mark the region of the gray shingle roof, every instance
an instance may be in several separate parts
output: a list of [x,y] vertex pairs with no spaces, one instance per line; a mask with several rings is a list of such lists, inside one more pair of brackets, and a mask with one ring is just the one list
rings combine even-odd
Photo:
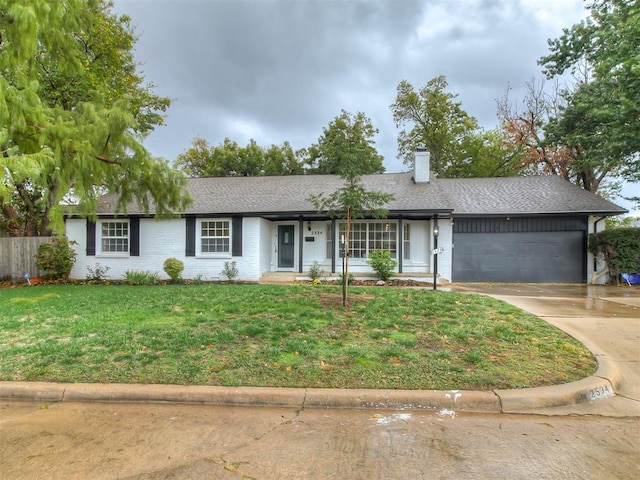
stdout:
[[[395,195],[395,199],[386,206],[390,212],[453,210],[453,215],[516,215],[581,213],[586,214],[612,214],[625,213],[625,209],[582,189],[556,176],[539,176],[496,178],[432,179],[430,183],[415,184],[410,173],[394,173],[362,176],[362,180],[367,189],[376,190]],[[189,178],[187,187],[193,198],[193,203],[184,214],[283,214],[296,212],[311,214],[316,212],[308,197],[322,193],[331,193],[344,185],[344,181],[334,175],[299,175],[301,176]],[[100,204],[98,214],[114,214],[115,204],[112,197],[105,197]],[[143,214],[136,205],[130,205],[127,211],[131,214]]]

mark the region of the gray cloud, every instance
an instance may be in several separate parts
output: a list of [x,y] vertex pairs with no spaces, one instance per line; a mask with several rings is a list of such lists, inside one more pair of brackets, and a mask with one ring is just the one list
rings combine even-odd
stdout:
[[380,131],[376,142],[389,172],[404,169],[396,157],[396,131],[389,108],[399,82],[405,78],[418,89],[437,75],[446,75],[452,93],[457,93],[464,109],[489,129],[496,124],[495,100],[511,85],[512,95],[519,96],[526,82],[541,75],[536,60],[547,52],[546,39],[558,36],[561,28],[574,24],[583,13],[582,0],[564,0],[559,7],[553,0],[299,0],[115,0],[115,12],[130,14],[139,36],[136,52],[146,78],[156,84],[158,93],[174,99],[165,127],[160,128],[146,140],[151,153],[171,160],[189,147],[191,139],[198,134],[214,145],[228,137],[244,145],[251,137],[263,146],[289,141],[295,149],[311,145],[340,110],[365,112]]

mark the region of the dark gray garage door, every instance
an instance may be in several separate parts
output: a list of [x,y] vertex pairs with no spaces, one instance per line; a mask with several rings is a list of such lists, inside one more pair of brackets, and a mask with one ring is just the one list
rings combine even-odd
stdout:
[[[558,231],[558,229],[579,228],[587,222],[567,223],[529,221],[521,225],[500,225],[492,218],[491,221],[467,226],[462,225],[454,230],[453,271],[453,282],[512,282],[535,283],[583,283],[585,279],[585,230]],[[553,231],[526,231],[496,232],[490,230],[528,230],[544,229]]]

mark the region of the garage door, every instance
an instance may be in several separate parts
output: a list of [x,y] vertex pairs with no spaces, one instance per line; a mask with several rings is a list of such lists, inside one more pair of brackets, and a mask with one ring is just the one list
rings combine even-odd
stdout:
[[538,283],[583,283],[585,279],[585,239],[586,219],[563,219],[559,220],[547,219],[513,219],[500,221],[495,219],[475,219],[466,221],[455,220],[461,225],[454,227],[453,282],[509,282]]

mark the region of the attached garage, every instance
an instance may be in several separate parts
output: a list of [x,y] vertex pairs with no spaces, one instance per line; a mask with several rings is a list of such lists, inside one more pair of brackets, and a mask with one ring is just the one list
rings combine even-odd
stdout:
[[452,281],[457,282],[572,283],[584,283],[586,279],[586,251],[587,217],[559,217],[539,216],[541,217],[463,218],[455,218],[453,232],[453,262]]

